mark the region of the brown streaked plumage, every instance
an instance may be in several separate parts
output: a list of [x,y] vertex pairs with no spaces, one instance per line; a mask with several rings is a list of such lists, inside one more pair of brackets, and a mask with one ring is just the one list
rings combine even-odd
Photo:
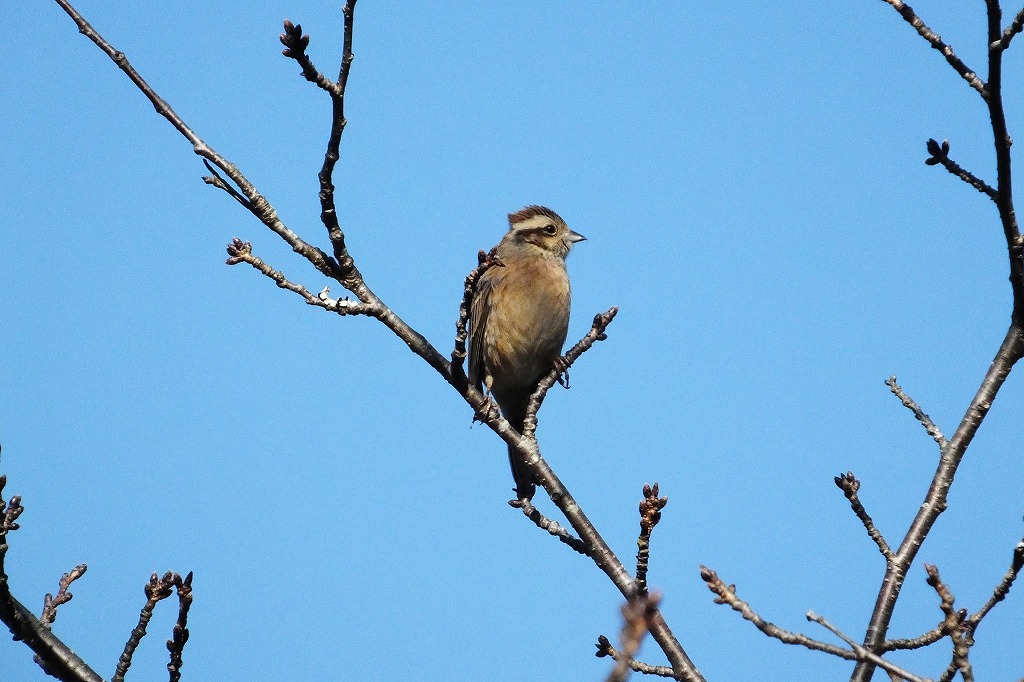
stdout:
[[[585,238],[570,229],[553,210],[540,206],[528,206],[508,216],[510,228],[496,248],[496,255],[504,265],[488,269],[480,279],[472,305],[470,323],[469,379],[480,390],[486,389],[494,398],[503,415],[517,431],[521,431],[529,398],[543,375],[550,371],[561,352],[567,334],[570,306],[570,287],[565,260],[573,244]],[[519,499],[532,499],[537,484],[517,454],[509,447],[509,457]]]

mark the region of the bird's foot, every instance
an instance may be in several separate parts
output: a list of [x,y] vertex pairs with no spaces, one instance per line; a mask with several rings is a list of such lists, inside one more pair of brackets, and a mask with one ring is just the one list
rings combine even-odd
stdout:
[[483,423],[497,419],[500,415],[500,409],[492,396],[489,393],[485,395],[485,401],[483,405],[477,408],[474,414],[473,422],[479,422]]
[[568,389],[570,388],[569,375],[569,368],[570,364],[565,355],[559,356],[554,360],[553,367],[558,374],[557,381],[563,388]]

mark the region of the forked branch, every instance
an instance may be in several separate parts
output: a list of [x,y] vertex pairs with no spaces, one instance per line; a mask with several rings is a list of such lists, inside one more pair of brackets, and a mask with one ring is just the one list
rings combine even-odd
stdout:
[[[380,321],[441,375],[454,388],[488,427],[525,457],[541,485],[578,535],[578,540],[567,534],[553,533],[578,551],[584,551],[626,597],[632,594],[635,585],[631,576],[541,456],[533,431],[536,426],[536,412],[546,392],[566,369],[596,341],[606,339],[604,331],[616,312],[614,308],[596,317],[591,331],[563,357],[562,364],[543,380],[531,400],[528,435],[519,434],[498,412],[488,409],[489,400],[466,381],[461,365],[464,352],[461,327],[457,332],[456,350],[449,362],[428,340],[398,317],[367,285],[347,249],[337,214],[332,177],[346,120],[344,116],[344,96],[353,55],[352,47],[354,0],[349,0],[344,7],[344,42],[339,78],[332,83],[320,74],[306,54],[310,42],[297,24],[286,23],[282,39],[287,57],[297,60],[305,77],[331,96],[333,117],[324,162],[319,175],[320,185],[321,218],[333,247],[333,256],[306,242],[282,222],[271,205],[237,168],[204,143],[132,68],[123,54],[111,47],[66,0],[56,0],[88,38],[101,48],[153,103],[159,113],[192,143],[194,151],[218,169],[227,179],[215,171],[210,183],[228,192],[323,274],[337,281],[356,296],[357,303],[326,298],[326,290],[315,296],[302,285],[296,284],[252,254],[252,247],[238,238],[229,245],[229,264],[247,263],[281,287],[302,297],[306,303],[337,313],[369,315]],[[697,681],[704,680],[655,608],[649,619],[649,630],[668,658],[678,679]],[[463,313],[459,323],[466,325]]]
[[[940,51],[954,70],[978,92],[988,108],[996,157],[997,181],[994,189],[948,159],[949,146],[930,140],[928,145],[931,165],[941,164],[951,172],[992,198],[996,204],[1008,249],[1010,278],[1013,301],[1010,326],[982,382],[953,435],[944,443],[937,429],[931,430],[929,420],[922,419],[920,409],[910,405],[940,446],[939,462],[925,498],[899,547],[888,564],[864,639],[864,647],[873,652],[882,651],[901,588],[919,550],[939,516],[946,508],[948,494],[958,467],[1013,366],[1024,354],[1024,242],[1021,238],[1013,203],[1010,147],[1012,143],[1007,128],[1002,98],[1002,57],[1011,40],[1024,26],[1023,10],[1004,31],[1001,22],[1002,13],[999,0],[986,0],[988,31],[988,82],[982,82],[928,26],[902,0],[886,0],[934,48]],[[871,679],[875,666],[873,662],[860,662],[854,672],[850,682],[866,682]]]

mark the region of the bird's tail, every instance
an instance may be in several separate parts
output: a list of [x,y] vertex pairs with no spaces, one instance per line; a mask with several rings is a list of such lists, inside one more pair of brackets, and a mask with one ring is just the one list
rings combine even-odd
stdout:
[[[508,455],[513,477],[515,482],[515,489],[518,499],[532,500],[536,490],[537,482],[522,457],[512,446],[508,446]],[[503,415],[515,430],[522,433],[525,416],[525,402],[520,410],[507,410]]]

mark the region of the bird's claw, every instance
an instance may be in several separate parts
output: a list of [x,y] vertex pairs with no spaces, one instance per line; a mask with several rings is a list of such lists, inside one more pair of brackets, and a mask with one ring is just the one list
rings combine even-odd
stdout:
[[490,394],[486,394],[484,404],[475,411],[473,419],[474,423],[478,421],[482,423],[496,419],[500,416],[500,409],[496,402]]
[[566,356],[559,356],[554,360],[553,367],[558,374],[556,380],[563,388],[568,389],[570,388],[569,376],[569,372],[568,372],[570,364]]

